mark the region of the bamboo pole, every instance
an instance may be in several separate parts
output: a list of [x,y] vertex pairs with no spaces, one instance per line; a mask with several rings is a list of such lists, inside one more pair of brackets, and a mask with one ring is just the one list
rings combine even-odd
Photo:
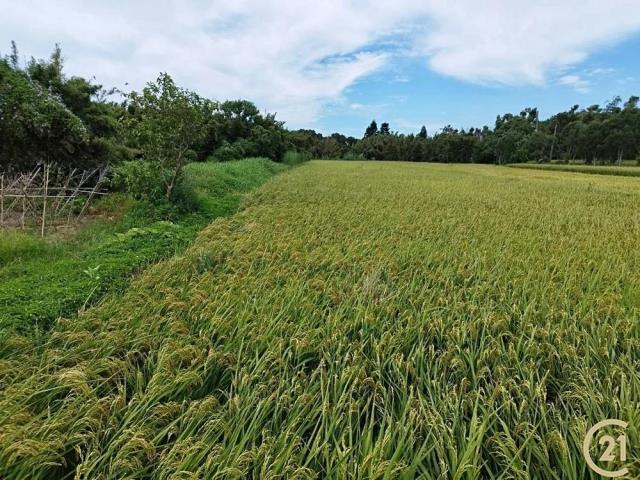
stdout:
[[53,208],[54,212],[54,218],[58,214],[61,204],[63,200],[68,192],[70,183],[73,179],[76,169],[74,169],[70,174],[66,176],[63,187],[58,187],[56,190],[63,193],[63,197],[58,194],[58,197],[55,203]]
[[[40,165],[33,172],[26,174],[9,175],[5,172],[0,172],[0,228],[5,228],[17,219],[17,228],[26,229],[32,225],[40,230],[41,236],[45,235],[48,228],[60,222],[70,224],[76,215],[74,210],[75,200],[82,196],[84,201],[77,219],[85,215],[92,200],[107,193],[99,190],[104,182],[106,169],[96,168],[90,171],[72,171],[68,176],[61,176],[53,165]],[[95,178],[95,184],[90,185],[91,180]]]
[[97,192],[98,188],[101,186],[105,176],[107,170],[100,170],[98,178],[93,188],[93,189],[83,207],[78,215],[78,219],[80,219],[84,213],[89,204],[93,197]]
[[45,231],[46,214],[47,200],[48,187],[49,173],[50,166],[46,164],[44,175],[44,187],[43,206],[42,215],[41,232],[41,236],[44,237]]
[[20,181],[22,182],[21,189],[23,194],[22,199],[22,229],[26,228],[25,227],[25,219],[27,211],[27,200],[30,207],[33,211],[33,215],[36,216],[37,214],[37,207],[30,199],[28,192],[28,190],[39,175],[40,169],[39,167],[34,170],[32,174],[28,176],[24,174],[20,176]]
[[26,203],[26,195],[25,193],[22,197],[22,207],[21,226],[24,231],[25,225]]
[[[65,204],[61,207],[63,211],[68,205],[71,202],[72,198],[76,198],[81,191],[83,190],[83,186],[88,179],[92,176],[95,171],[91,173],[85,171],[82,172],[79,182],[72,193],[68,200],[64,203]],[[68,223],[70,222],[71,212],[71,208],[69,211]]]

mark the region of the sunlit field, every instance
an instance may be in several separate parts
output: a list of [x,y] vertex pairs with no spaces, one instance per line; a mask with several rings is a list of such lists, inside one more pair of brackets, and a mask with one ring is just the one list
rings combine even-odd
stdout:
[[605,418],[627,419],[629,479],[638,477],[640,371],[640,181],[636,178],[562,173],[491,166],[342,161],[313,161],[278,175],[246,199],[239,214],[213,221],[185,254],[150,268],[122,295],[114,295],[72,319],[59,321],[48,334],[38,338],[13,335],[0,339],[0,478],[164,479],[373,478],[480,479],[515,478],[573,479],[598,478],[585,464],[580,448],[587,428]]
[[526,163],[509,165],[510,167],[539,170],[562,171],[569,172],[593,174],[623,176],[640,176],[640,169],[638,165],[628,164],[631,162],[627,162],[627,164],[621,166],[607,165],[582,165],[560,164],[532,164]]

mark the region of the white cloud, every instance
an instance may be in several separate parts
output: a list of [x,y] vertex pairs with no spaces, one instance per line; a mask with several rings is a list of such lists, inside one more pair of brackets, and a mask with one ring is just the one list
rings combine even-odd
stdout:
[[423,47],[430,55],[429,63],[435,71],[461,79],[481,83],[526,84],[543,84],[549,71],[579,63],[597,48],[609,45],[640,29],[640,3],[636,0],[573,0],[553,1],[491,0],[479,3],[466,0],[457,2],[451,7],[452,2],[433,2],[431,10],[433,29],[425,37]]
[[[434,0],[403,0],[380,2],[327,0],[310,6],[307,2],[270,0],[198,1],[83,2],[79,0],[62,0],[57,2],[0,0],[3,16],[0,46],[6,52],[9,40],[15,39],[23,53],[46,56],[55,42],[61,42],[67,61],[67,71],[87,76],[93,75],[106,86],[123,86],[125,81],[137,89],[161,71],[168,71],[181,84],[216,99],[247,97],[295,126],[311,126],[328,105],[340,101],[349,87],[379,69],[392,66],[396,56],[423,55],[433,71],[469,82],[511,84],[543,84],[548,77],[584,60],[594,49],[611,44],[640,28],[639,0],[566,0],[562,2],[507,0],[441,2]],[[392,79],[405,78],[391,70]]]
[[570,86],[580,93],[588,93],[590,89],[590,83],[578,75],[571,74],[562,76],[557,80],[560,85]]
[[[404,13],[395,15],[390,7],[367,8],[365,2],[326,2],[319,8],[310,9],[304,2],[247,1],[227,2],[113,2],[101,5],[77,1],[47,2],[2,2],[0,6],[5,14],[0,39],[7,47],[10,39],[16,39],[22,52],[39,56],[47,55],[55,42],[60,42],[67,60],[67,71],[84,75],[95,75],[100,83],[122,87],[125,81],[135,88],[156,77],[159,71],[168,71],[180,83],[213,98],[249,98],[283,118],[298,124],[308,123],[318,116],[323,105],[340,97],[345,89],[361,78],[383,66],[388,59],[389,49],[369,49],[373,42],[392,35]],[[359,11],[368,11],[369,15],[359,15]]]
[[592,68],[585,71],[585,74],[590,77],[599,76],[609,75],[615,73],[617,69],[608,67],[607,68],[597,67],[596,68]]

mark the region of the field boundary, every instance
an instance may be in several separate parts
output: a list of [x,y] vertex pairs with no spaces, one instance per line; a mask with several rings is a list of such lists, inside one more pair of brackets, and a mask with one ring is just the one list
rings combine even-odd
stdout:
[[574,165],[544,164],[508,164],[506,167],[533,170],[560,172],[615,176],[640,177],[640,167],[624,166],[604,166]]

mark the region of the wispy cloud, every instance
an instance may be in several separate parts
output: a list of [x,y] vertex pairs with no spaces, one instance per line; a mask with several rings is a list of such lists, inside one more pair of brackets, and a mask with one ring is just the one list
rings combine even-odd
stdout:
[[558,84],[572,87],[580,93],[588,93],[590,90],[590,82],[577,75],[567,75],[561,76],[558,80]]
[[584,71],[585,75],[591,77],[610,75],[611,74],[616,73],[616,69],[614,68],[606,67],[608,68],[597,67],[595,68],[591,68]]

